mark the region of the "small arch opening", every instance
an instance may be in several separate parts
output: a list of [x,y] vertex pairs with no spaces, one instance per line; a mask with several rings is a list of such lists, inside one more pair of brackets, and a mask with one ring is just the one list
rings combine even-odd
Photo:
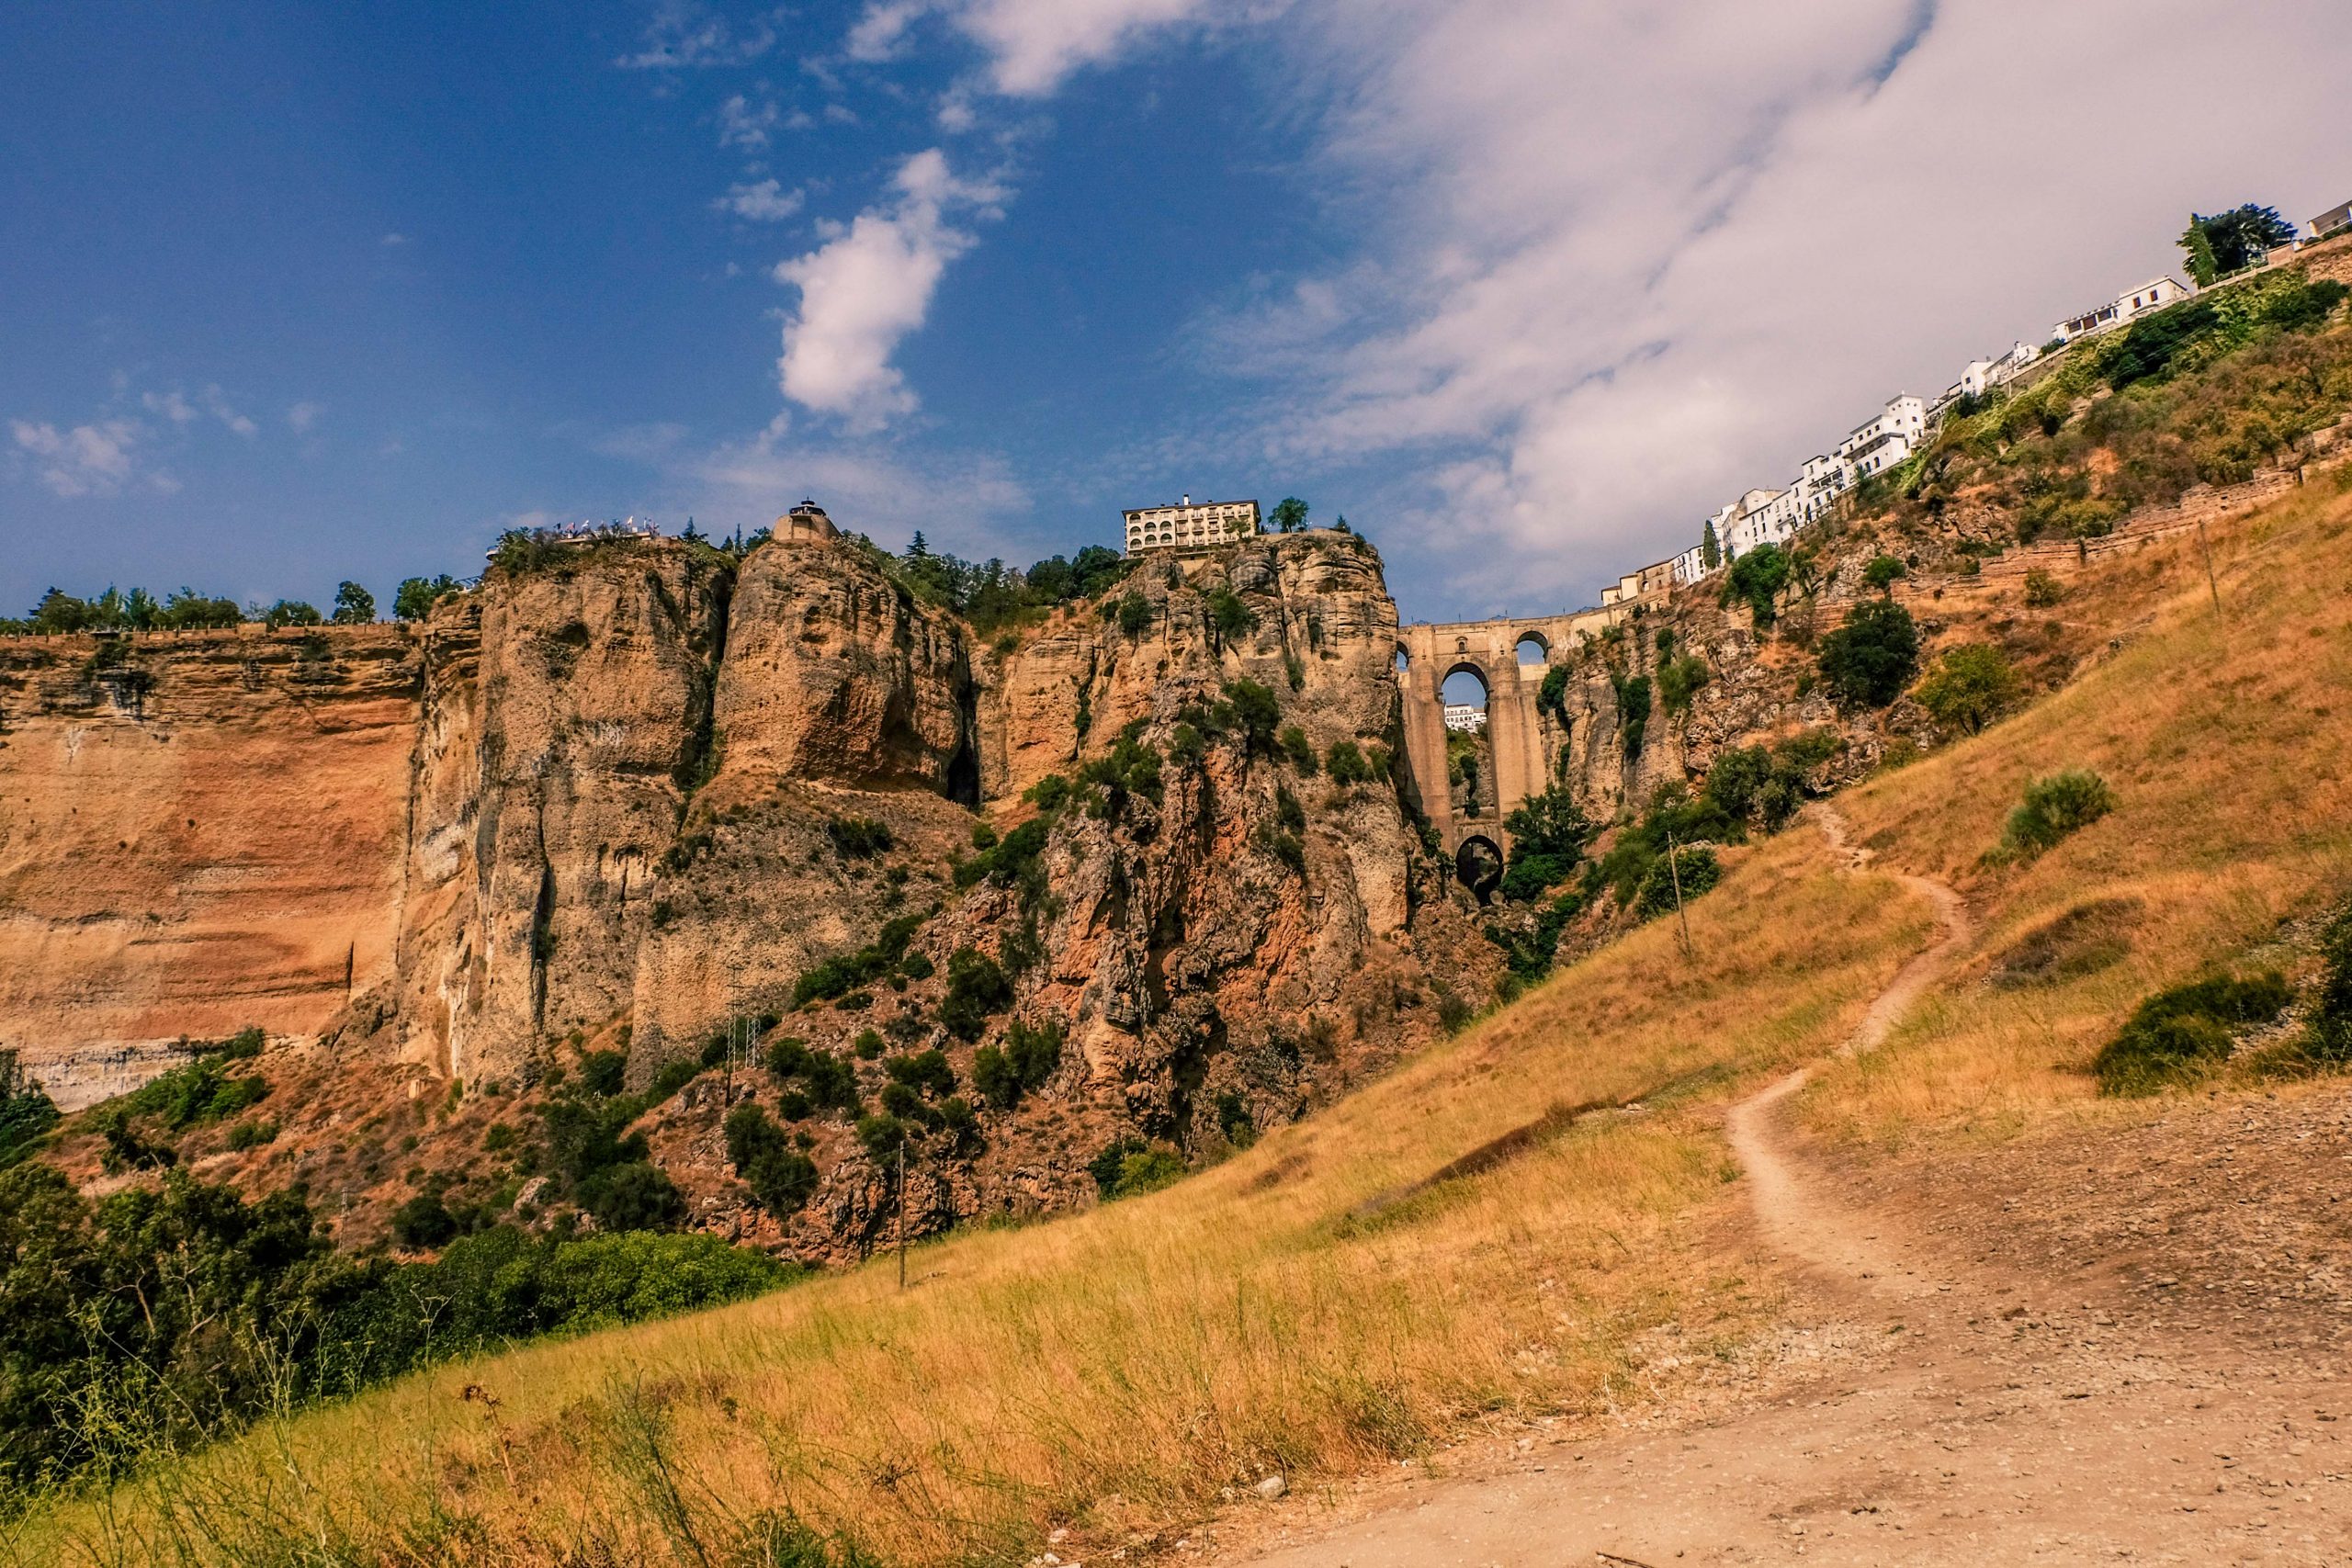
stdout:
[[1500,881],[1504,871],[1504,857],[1498,846],[1484,836],[1474,836],[1465,840],[1456,853],[1455,867],[1459,880],[1484,904]]
[[1516,644],[1516,661],[1521,666],[1543,666],[1549,662],[1549,645],[1547,639],[1538,632],[1529,631],[1521,634]]
[[1393,664],[1395,672],[1400,676],[1408,672],[1410,666],[1410,656],[1407,649],[1401,644],[1396,648]]
[[1445,731],[1448,791],[1454,811],[1472,818],[1497,814],[1497,784],[1488,725],[1489,689],[1484,672],[1473,664],[1460,663],[1449,671],[1440,686]]

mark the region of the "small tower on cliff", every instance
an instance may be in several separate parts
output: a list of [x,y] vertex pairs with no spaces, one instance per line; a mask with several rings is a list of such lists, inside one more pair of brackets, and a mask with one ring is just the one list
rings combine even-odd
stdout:
[[786,543],[822,543],[839,538],[839,531],[827,513],[811,500],[805,500],[776,520],[774,529],[775,538]]

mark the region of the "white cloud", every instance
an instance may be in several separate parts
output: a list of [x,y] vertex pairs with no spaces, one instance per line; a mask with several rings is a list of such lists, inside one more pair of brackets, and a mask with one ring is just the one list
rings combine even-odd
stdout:
[[770,178],[754,183],[733,185],[726,195],[714,202],[714,208],[745,219],[759,221],[777,221],[789,218],[800,210],[806,200],[805,190],[783,191],[777,179]]
[[1108,59],[1157,30],[1175,24],[1250,15],[1272,7],[1249,6],[1238,0],[964,0],[955,7],[954,24],[989,51],[989,79],[995,91],[1013,97],[1035,97],[1048,95],[1076,70]]
[[27,457],[39,481],[60,498],[111,497],[138,483],[160,491],[176,490],[176,482],[159,471],[141,472],[133,450],[146,438],[146,428],[135,421],[114,417],[61,430],[47,422],[11,421],[11,434],[16,446]]
[[752,150],[763,149],[768,146],[780,119],[779,107],[769,100],[753,105],[744,95],[738,94],[722,102],[719,107],[720,144]]
[[258,434],[258,425],[254,420],[232,407],[218,386],[207,386],[201,395],[205,409],[233,433],[243,437],[251,438]]
[[200,413],[178,390],[164,393],[148,392],[141,394],[141,403],[150,412],[160,415],[176,424],[184,424],[200,418]]
[[772,19],[762,16],[740,30],[728,19],[697,0],[663,0],[647,25],[639,51],[618,58],[614,64],[626,69],[674,69],[742,64],[763,56],[774,47],[777,37]]
[[949,221],[951,212],[992,217],[1004,193],[993,184],[961,182],[954,176],[942,152],[934,148],[909,157],[896,173],[892,198],[862,213],[847,228],[833,230],[820,249],[776,265],[775,277],[799,289],[799,304],[784,326],[778,379],[786,397],[813,411],[842,416],[855,428],[872,428],[913,410],[916,400],[889,359],[903,337],[922,325],[946,265],[972,245],[972,235]]
[[295,402],[287,411],[286,421],[290,430],[299,434],[310,433],[325,412],[323,405],[307,400]]
[[410,243],[409,237],[404,234],[395,231],[383,234],[379,241],[379,245],[386,248],[395,248],[406,245]]
[[872,0],[845,39],[844,51],[851,59],[869,63],[889,60],[900,52],[912,22],[937,7],[931,0]]

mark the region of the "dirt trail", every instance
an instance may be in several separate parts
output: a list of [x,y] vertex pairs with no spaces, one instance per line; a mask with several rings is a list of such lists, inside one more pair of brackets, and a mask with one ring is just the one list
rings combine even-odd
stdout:
[[[1262,1568],[1402,1568],[1405,1564],[1935,1563],[2136,1562],[2352,1564],[2352,1390],[2345,1382],[2347,1295],[2336,1287],[2282,1294],[2277,1282],[2199,1276],[2222,1226],[2233,1223],[2256,1250],[2277,1242],[2268,1218],[2232,1215],[2208,1186],[2143,1183],[2147,1147],[2115,1139],[2107,1166],[2084,1164],[2087,1144],[2030,1139],[1961,1181],[1938,1186],[1877,1170],[1842,1179],[1799,1151],[1781,1111],[1810,1075],[1800,1069],[1732,1108],[1726,1133],[1746,1177],[1759,1238],[1808,1303],[1795,1337],[1826,1352],[1811,1376],[1792,1371],[1763,1398],[1711,1416],[1563,1438],[1544,1432],[1458,1455],[1462,1477],[1367,1485],[1243,1523]],[[1969,939],[1966,909],[1942,884],[1897,876],[1939,912],[1944,935],[1899,971],[1843,1050],[1855,1055],[1877,1046]],[[2339,1185],[2352,1140],[2303,1128],[2273,1140],[2283,1190],[2315,1193],[2313,1232],[2342,1230],[2324,1192]],[[2112,1213],[2131,1203],[2178,1236],[2155,1247],[2114,1246]],[[1823,833],[1855,870],[1869,863],[1834,812],[1820,812]],[[2209,1136],[2194,1110],[2166,1145],[2188,1162]]]

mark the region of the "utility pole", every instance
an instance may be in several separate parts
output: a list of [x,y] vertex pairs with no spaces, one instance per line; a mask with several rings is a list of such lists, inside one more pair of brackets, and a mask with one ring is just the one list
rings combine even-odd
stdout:
[[2217,620],[2222,616],[2222,606],[2218,592],[2218,583],[2212,560],[2205,521],[2200,519],[2198,525],[2199,536],[2205,567],[2208,574],[2210,590]]
[[1668,830],[1669,850],[1668,860],[1670,879],[1673,888],[1683,951],[1687,962],[1694,958],[1694,950],[1688,926],[1687,912],[1683,903],[1679,878],[1678,850],[1671,829]]
[[902,1292],[906,1289],[906,1145],[903,1129],[898,1149],[898,1188],[897,1240],[899,1289]]

